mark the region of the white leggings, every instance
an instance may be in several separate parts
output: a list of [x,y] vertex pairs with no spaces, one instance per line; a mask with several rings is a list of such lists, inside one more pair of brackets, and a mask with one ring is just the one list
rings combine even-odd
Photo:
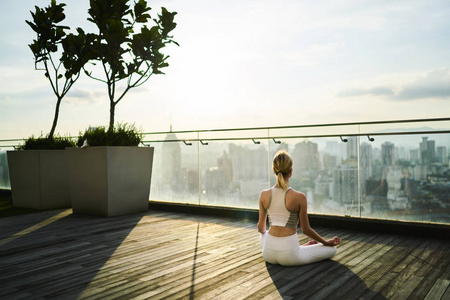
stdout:
[[294,266],[307,264],[331,258],[335,255],[337,251],[336,247],[326,246],[320,243],[307,246],[300,246],[298,239],[297,234],[285,237],[274,237],[267,232],[261,235],[261,245],[265,261],[272,264],[279,264],[285,266]]

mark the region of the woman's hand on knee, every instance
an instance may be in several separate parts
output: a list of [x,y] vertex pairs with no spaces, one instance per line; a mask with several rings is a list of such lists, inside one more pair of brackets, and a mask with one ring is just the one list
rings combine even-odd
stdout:
[[339,238],[335,236],[333,239],[325,240],[327,241],[323,244],[326,246],[335,246],[339,244],[340,242],[340,238]]

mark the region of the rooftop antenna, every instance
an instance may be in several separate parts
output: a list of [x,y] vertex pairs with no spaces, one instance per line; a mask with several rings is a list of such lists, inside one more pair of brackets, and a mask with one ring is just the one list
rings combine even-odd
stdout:
[[172,115],[170,115],[170,132],[172,132]]

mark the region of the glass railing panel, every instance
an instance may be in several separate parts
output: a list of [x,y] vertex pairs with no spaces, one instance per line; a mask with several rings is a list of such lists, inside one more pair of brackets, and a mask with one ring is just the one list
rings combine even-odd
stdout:
[[364,209],[361,213],[361,217],[444,223],[450,223],[450,183],[449,162],[450,134],[430,134],[422,135],[417,134],[413,135],[397,135],[379,136],[371,143],[362,140],[360,147],[360,160],[361,202]]
[[[162,201],[258,209],[258,201],[261,190],[275,185],[276,179],[271,167],[273,157],[278,150],[283,149],[288,151],[294,160],[294,172],[290,182],[292,188],[306,193],[310,213],[389,219],[434,222],[450,224],[450,178],[449,157],[450,141],[450,120],[441,119],[437,120],[390,121],[367,124],[319,124],[308,127],[247,128],[224,130],[183,131],[166,133],[145,133],[143,146],[155,147],[150,199]],[[5,140],[0,143],[0,188],[10,188],[6,151],[21,140]]]
[[151,184],[150,199],[154,200],[171,202],[199,204],[199,186],[198,151],[198,142],[187,142],[187,144],[181,141],[174,141],[192,138],[192,134],[172,134],[172,133],[163,138],[166,140],[171,140],[171,142],[154,142],[148,143],[154,148],[154,157]]
[[0,150],[0,189],[9,189],[11,188],[10,184],[9,173],[7,158],[7,150]]
[[267,172],[268,168],[268,153],[267,140],[256,143],[251,140],[238,141],[218,142],[209,142],[208,145],[200,145],[200,168],[201,172],[200,197],[200,204],[207,205],[230,206],[244,208],[258,208],[258,202],[261,191],[269,187]]

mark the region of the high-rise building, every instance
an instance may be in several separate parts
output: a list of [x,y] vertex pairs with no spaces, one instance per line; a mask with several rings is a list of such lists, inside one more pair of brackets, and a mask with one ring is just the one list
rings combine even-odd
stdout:
[[290,181],[291,186],[294,188],[303,190],[314,187],[314,181],[319,173],[320,169],[320,161],[318,149],[318,144],[314,143],[310,141],[303,141],[295,145],[293,150],[291,156],[294,162],[293,169],[293,175]]
[[359,162],[360,168],[360,177],[361,189],[362,193],[365,193],[366,181],[367,180],[372,176],[372,160],[373,162],[372,153],[372,146],[369,144],[365,142],[361,144],[360,149],[360,158]]
[[394,149],[394,144],[389,142],[386,142],[382,144],[381,152],[382,164],[385,166],[390,166],[394,164],[396,159],[394,155],[395,154]]
[[439,162],[445,164],[445,165],[448,164],[448,157],[447,150],[445,146],[441,146],[437,147],[437,154],[436,158],[437,162]]
[[332,155],[337,156],[339,151],[338,148],[338,142],[336,141],[326,141],[326,145],[324,151],[326,153]]
[[372,147],[370,144],[366,143],[362,143],[360,147],[360,165],[361,169],[367,170],[367,173],[369,177],[372,175],[372,163],[373,159],[372,154]]
[[347,166],[341,166],[334,170],[333,175],[333,200],[341,204],[349,204],[358,205],[358,171],[357,167]]
[[398,161],[398,159],[407,160],[408,158],[407,152],[405,148],[405,147],[399,146],[401,147],[395,147],[395,156]]
[[326,153],[326,154],[323,155],[323,165],[325,170],[330,171],[334,169],[337,165],[337,160],[336,156],[332,155]]
[[[160,171],[161,173],[163,182],[169,183],[173,187],[171,188],[179,189],[181,184],[180,180],[181,174],[180,175],[181,165],[181,148],[180,143],[176,142],[164,142],[162,146],[162,157],[161,161],[162,163]],[[166,141],[174,141],[178,139],[174,133],[169,133],[166,137]]]
[[232,160],[225,150],[217,159],[217,164],[219,169],[222,170],[222,173],[224,177],[225,186],[231,187],[233,180],[233,165]]
[[339,162],[346,157],[346,143],[344,143],[340,142],[332,140],[334,141],[326,141],[324,152],[325,153],[336,157],[336,161]]
[[372,151],[372,158],[374,161],[379,160],[377,161],[382,161],[381,158],[381,150],[378,148],[373,148]]
[[347,138],[346,148],[347,150],[347,160],[353,160],[357,159],[358,154],[357,153],[358,142],[358,138],[353,136]]
[[[267,180],[268,172],[268,154],[266,149],[263,145],[256,146],[252,145],[251,147],[241,146],[242,145],[229,144],[229,154],[232,160],[233,180],[235,181],[246,180]],[[257,147],[256,149],[253,147]]]
[[320,165],[318,149],[318,145],[310,141],[302,141],[304,142],[297,143],[294,148],[292,155],[294,162],[295,169],[299,171],[303,174],[312,174],[316,175],[320,169]]
[[416,164],[420,162],[420,160],[419,149],[411,149],[409,152],[409,161],[414,164]]
[[328,198],[330,195],[330,186],[332,183],[332,179],[327,176],[321,176],[319,175],[315,180],[315,186],[314,191],[315,195],[320,195],[320,196]]
[[428,137],[424,137],[421,139],[423,139],[421,143],[420,144],[420,149],[421,163],[429,167],[435,162],[435,141],[433,140],[428,140]]

